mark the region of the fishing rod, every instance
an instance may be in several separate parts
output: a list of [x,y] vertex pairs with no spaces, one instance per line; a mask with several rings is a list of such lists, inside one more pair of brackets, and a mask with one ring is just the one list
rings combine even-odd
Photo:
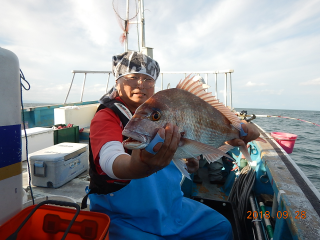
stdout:
[[244,110],[239,113],[236,114],[242,119],[247,121],[248,122],[252,121],[254,119],[261,117],[269,117],[278,118],[291,119],[300,121],[312,124],[320,127],[320,125],[313,122],[307,121],[302,119],[289,117],[284,116],[268,115],[254,115],[256,114],[249,115],[248,116],[247,111],[244,111]]

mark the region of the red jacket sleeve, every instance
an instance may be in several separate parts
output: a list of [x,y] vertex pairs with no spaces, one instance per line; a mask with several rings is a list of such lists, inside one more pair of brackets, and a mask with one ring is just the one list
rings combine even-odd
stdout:
[[104,174],[100,167],[99,160],[99,153],[102,146],[106,143],[110,141],[117,141],[122,142],[123,139],[122,134],[123,127],[119,117],[109,108],[105,108],[96,113],[91,122],[90,129],[90,142],[93,156],[96,167],[98,174]]

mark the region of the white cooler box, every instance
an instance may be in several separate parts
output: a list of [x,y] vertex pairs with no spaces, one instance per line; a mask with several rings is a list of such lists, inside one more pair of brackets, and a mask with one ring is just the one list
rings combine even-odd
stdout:
[[32,180],[32,184],[36,186],[54,188],[58,188],[69,181],[88,169],[88,160],[89,156],[88,149],[88,144],[76,143],[71,143],[65,142],[41,150],[31,154],[29,159],[30,161]]
[[[54,145],[54,130],[51,128],[36,127],[34,128],[26,129],[26,131],[28,142],[28,154],[30,154],[37,151]],[[22,161],[23,161],[27,160],[26,155],[26,143],[25,134],[24,130],[21,130],[22,144]]]

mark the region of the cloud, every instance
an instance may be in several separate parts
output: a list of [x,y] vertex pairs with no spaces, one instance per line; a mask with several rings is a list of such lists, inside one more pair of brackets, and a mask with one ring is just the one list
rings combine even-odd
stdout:
[[304,82],[300,83],[300,85],[320,85],[320,78],[318,78],[316,79],[311,80]]
[[263,83],[255,83],[250,81],[246,83],[246,86],[264,86],[268,84]]
[[[292,99],[290,103],[293,110],[299,100],[308,109],[320,109],[316,102],[318,95],[319,78],[315,79],[319,75],[320,55],[320,0],[301,0],[289,1],[219,0],[214,1],[202,0],[181,0],[175,1],[164,0],[160,1],[145,1],[146,47],[154,47],[154,57],[159,63],[162,71],[212,71],[224,69],[235,69],[232,75],[233,103],[243,107],[248,103],[253,107],[277,108],[281,98],[288,99],[288,94],[297,95],[308,93],[308,99]],[[63,102],[73,75],[70,70],[111,70],[111,56],[123,52],[123,46],[118,42],[122,31],[112,8],[112,1],[98,0],[93,1],[77,0],[44,1],[38,0],[1,1],[0,46],[14,52],[19,58],[20,66],[31,85],[31,90],[24,95],[26,99],[35,99],[39,102]],[[98,99],[105,92],[107,76],[87,75],[84,99]],[[74,81],[75,86],[69,96],[75,101],[79,101],[83,76],[78,75]],[[184,75],[164,75],[163,87],[174,87]],[[132,25],[129,32],[129,49],[138,50],[136,25]],[[245,96],[262,99],[262,94],[274,96],[268,100],[247,102]],[[223,97],[219,90],[224,89],[224,76],[218,76],[218,96]],[[214,76],[209,75],[210,91],[215,92]],[[301,79],[314,79],[302,83]],[[157,82],[157,91],[161,85],[161,81]]]

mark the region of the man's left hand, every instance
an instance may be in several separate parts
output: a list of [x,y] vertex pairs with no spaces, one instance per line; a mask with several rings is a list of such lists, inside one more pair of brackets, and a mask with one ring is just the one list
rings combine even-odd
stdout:
[[260,134],[259,131],[259,129],[253,124],[249,123],[244,120],[240,121],[245,124],[243,124],[241,125],[245,133],[247,133],[247,136],[234,139],[231,140],[227,142],[229,144],[233,146],[240,146],[245,145],[249,142],[258,138]]

